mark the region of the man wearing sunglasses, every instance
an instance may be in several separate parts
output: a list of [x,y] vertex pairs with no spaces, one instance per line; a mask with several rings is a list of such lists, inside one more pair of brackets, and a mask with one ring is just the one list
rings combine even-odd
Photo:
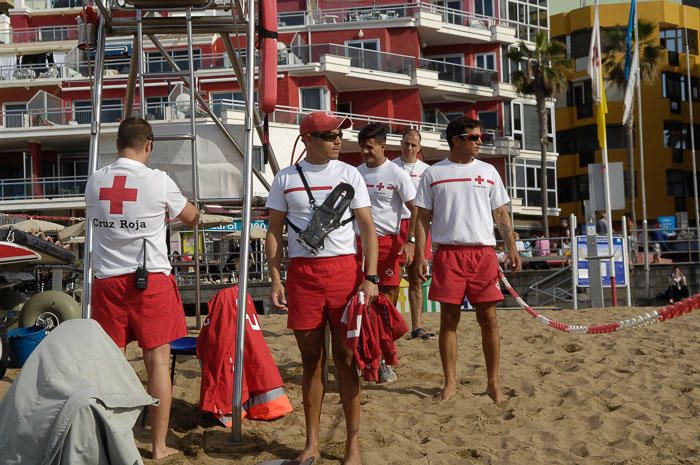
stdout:
[[[306,424],[306,446],[293,463],[300,463],[320,457],[319,443],[321,406],[324,394],[323,369],[327,355],[325,347],[325,328],[328,323],[331,331],[332,350],[338,377],[339,391],[345,414],[347,432],[344,464],[360,465],[359,432],[360,403],[359,394],[359,378],[352,351],[346,344],[346,335],[340,326],[343,309],[359,287],[371,302],[377,295],[377,239],[370,208],[371,204],[365,183],[357,169],[338,160],[342,141],[342,129],[350,127],[352,121],[324,112],[313,112],[302,119],[300,126],[300,136],[306,148],[306,158],[296,166],[290,166],[277,173],[271,187],[266,206],[269,210],[269,224],[266,240],[266,250],[272,283],[271,296],[274,307],[288,311],[288,328],[293,329],[301,355],[303,368],[302,392]],[[359,227],[362,245],[366,257],[364,279],[358,284],[358,266],[355,256],[356,250],[353,226],[348,222],[326,235],[323,247],[316,256],[297,242],[298,232],[293,228],[288,228],[288,254],[290,259],[286,280],[287,299],[281,278],[282,242],[283,227],[286,221],[303,230],[314,214],[309,194],[319,206],[340,182],[352,185],[355,194],[349,206]],[[342,221],[350,217],[350,212],[345,212]],[[304,186],[299,167],[308,185]]]
[[[92,316],[123,351],[129,342],[136,340],[143,351],[143,356],[148,377],[148,393],[161,401],[159,407],[151,407],[150,416],[153,448],[152,457],[158,459],[177,452],[166,445],[172,390],[169,370],[170,342],[187,335],[184,311],[172,273],[167,253],[165,214],[193,226],[198,220],[199,214],[196,208],[186,200],[175,183],[165,172],[147,167],[154,145],[151,125],[141,118],[131,117],[122,121],[118,129],[117,140],[118,160],[90,175],[86,188],[86,215],[93,232],[93,267],[95,276],[92,289]],[[148,278],[140,281],[146,287],[137,287],[138,269],[143,269]]]
[[433,242],[439,246],[433,260],[433,272],[429,295],[430,300],[441,302],[439,346],[444,375],[444,386],[436,398],[440,400],[449,400],[456,392],[456,368],[457,346],[456,331],[461,315],[461,306],[466,295],[470,303],[476,307],[476,317],[480,326],[487,373],[487,393],[496,404],[507,400],[502,392],[499,379],[500,338],[496,318],[496,304],[503,299],[498,283],[498,261],[495,250],[494,222],[508,249],[506,261],[516,271],[521,268],[521,259],[517,251],[508,208],[509,198],[498,171],[491,165],[477,159],[481,143],[481,122],[464,117],[453,120],[447,127],[446,135],[450,151],[448,158],[432,166],[424,174],[417,193],[417,240],[415,259],[421,278],[425,280],[424,247],[430,222]]

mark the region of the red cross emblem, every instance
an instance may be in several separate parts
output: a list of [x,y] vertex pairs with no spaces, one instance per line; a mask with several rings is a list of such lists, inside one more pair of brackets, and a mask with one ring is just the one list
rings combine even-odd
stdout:
[[385,186],[380,181],[380,183],[376,185],[376,189],[379,191],[381,191]]
[[476,177],[475,180],[479,185],[486,180],[484,178],[483,179],[480,175]]
[[127,178],[126,176],[115,176],[113,180],[113,185],[109,188],[100,188],[99,196],[99,200],[105,200],[110,202],[110,214],[123,214],[123,202],[128,201],[134,202],[137,198],[138,189],[134,188],[126,188],[125,186]]

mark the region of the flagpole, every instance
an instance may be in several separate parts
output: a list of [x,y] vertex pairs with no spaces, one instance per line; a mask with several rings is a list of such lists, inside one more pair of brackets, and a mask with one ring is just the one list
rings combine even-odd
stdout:
[[[698,192],[697,171],[695,146],[693,104],[691,78],[690,56],[688,40],[688,31],[686,23],[686,13],[684,5],[682,3],[680,6],[682,10],[684,31],[683,32],[685,44],[684,49],[686,58],[687,76],[687,94],[689,105],[689,115],[690,119],[689,126],[691,149],[692,172],[695,206],[696,232],[696,241],[700,241],[700,210]],[[698,252],[700,253],[700,242],[698,242]]]
[[[643,241],[643,254],[645,277],[645,283],[646,297],[649,297],[650,289],[650,267],[648,253],[648,248],[649,244],[648,237],[648,224],[646,194],[645,167],[642,106],[641,93],[641,69],[640,60],[637,61],[637,74],[636,85],[638,117],[639,148],[641,188],[642,211],[643,221],[642,219]],[[638,13],[638,8],[635,8],[635,47],[637,55],[639,56]]]
[[[614,247],[612,233],[612,218],[610,192],[610,181],[607,142],[607,130],[603,131],[604,136],[602,142],[602,154],[604,170],[604,187],[605,209],[608,223],[607,232],[607,236],[609,247],[609,274],[612,298],[612,305],[617,307],[617,297],[616,280],[614,262]],[[595,32],[596,36],[596,47],[598,51],[598,58],[600,61],[600,56],[601,46],[600,42],[599,5],[597,0],[596,0],[595,5],[598,31]],[[604,82],[602,71],[602,67],[599,63],[598,70],[600,74],[600,84],[603,96],[605,95]],[[605,116],[605,111],[602,111],[602,123],[604,127],[606,123]],[[600,105],[606,105],[604,96]],[[599,120],[597,124],[602,124]]]

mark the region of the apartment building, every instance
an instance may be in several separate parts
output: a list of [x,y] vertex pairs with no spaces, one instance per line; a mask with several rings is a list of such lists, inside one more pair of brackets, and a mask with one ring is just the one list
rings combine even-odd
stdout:
[[[513,214],[520,229],[534,228],[540,214],[539,141],[534,100],[518,94],[510,81],[511,65],[505,55],[508,46],[533,39],[538,30],[548,30],[547,0],[466,0],[398,2],[394,0],[279,0],[278,108],[270,117],[271,143],[281,166],[288,165],[301,114],[317,108],[347,114],[355,124],[343,147],[343,159],[354,164],[361,162],[355,132],[370,121],[384,122],[390,129],[388,151],[398,155],[401,132],[410,127],[421,130],[426,161],[435,161],[445,157],[448,149],[443,132],[451,118],[464,115],[483,120],[488,137],[482,152],[485,160],[497,166],[513,199]],[[94,54],[77,48],[76,16],[82,11],[77,0],[16,0],[0,23],[0,210],[61,215],[79,214],[84,205],[82,196],[88,168]],[[194,36],[194,67],[198,77],[198,88],[221,120],[235,127],[243,121],[243,98],[220,36],[213,33]],[[108,36],[102,110],[104,144],[110,144],[124,111],[132,47],[131,38]],[[157,130],[182,121],[191,110],[182,96],[186,91],[176,78],[150,79],[145,83],[146,116]],[[559,213],[556,196],[557,159],[552,106],[548,168],[551,216]],[[159,38],[179,67],[188,70],[186,38],[170,35]],[[152,43],[145,41],[143,61],[148,72],[169,71],[170,66]],[[256,150],[256,166],[269,180],[274,175]],[[230,11],[219,9],[200,14],[231,15]],[[226,140],[214,137],[209,143],[226,145]],[[261,185],[254,186],[255,194],[266,195]],[[197,119],[200,126],[213,125],[205,118]],[[245,49],[238,52],[245,61]]]
[[[668,1],[638,2],[638,17],[656,26],[651,42],[662,47],[656,80],[641,85],[643,124],[646,195],[648,214],[652,228],[654,218],[679,212],[694,224],[695,214],[690,137],[690,131],[694,129],[696,144],[700,143],[700,98],[697,79],[700,75],[700,58],[698,54],[698,29],[700,25],[700,8]],[[602,163],[601,152],[598,146],[591,94],[591,82],[586,72],[594,11],[591,6],[552,16],[551,21],[551,37],[565,43],[570,57],[574,64],[573,75],[567,94],[558,100],[556,111],[558,148],[560,156],[558,162],[558,199],[563,217],[572,213],[582,218],[584,214],[583,201],[589,198],[587,167],[589,163]],[[606,81],[608,101],[607,129],[609,162],[623,162],[625,175],[626,211],[632,210],[628,185],[630,169],[625,132],[622,122],[624,90]],[[606,29],[618,27],[626,28],[630,3],[600,4],[600,18],[603,40]],[[639,145],[639,126],[635,121],[634,183],[636,194],[635,210],[640,219],[642,211]],[[687,82],[686,52],[690,54],[691,88],[689,93]],[[695,118],[694,128],[690,123],[690,105],[692,101]],[[613,211],[613,218],[618,220],[625,210]],[[688,33],[688,50],[686,51],[684,33]]]

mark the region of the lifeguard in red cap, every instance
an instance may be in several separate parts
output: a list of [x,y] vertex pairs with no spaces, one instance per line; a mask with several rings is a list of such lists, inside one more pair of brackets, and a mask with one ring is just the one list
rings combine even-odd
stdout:
[[160,405],[151,409],[153,459],[159,459],[177,451],[166,446],[172,389],[169,371],[170,342],[187,335],[187,331],[183,307],[171,270],[167,252],[165,215],[179,218],[183,223],[194,225],[198,219],[198,211],[181,193],[174,181],[164,172],[146,167],[154,146],[152,129],[148,121],[131,116],[120,123],[117,136],[118,160],[91,175],[86,186],[86,216],[93,229],[93,266],[95,277],[92,290],[92,316],[123,351],[129,342],[136,340],[142,349],[148,377],[148,393],[160,400]]
[[[338,378],[339,391],[345,414],[347,433],[344,463],[349,465],[361,464],[359,447],[360,391],[359,379],[352,352],[345,343],[346,336],[341,329],[340,322],[344,308],[359,287],[371,300],[377,295],[377,239],[370,208],[370,201],[365,183],[357,169],[338,160],[342,141],[342,130],[351,126],[351,121],[325,112],[313,112],[302,119],[300,126],[300,136],[306,148],[306,159],[279,171],[273,181],[266,205],[269,209],[269,226],[266,238],[266,250],[272,283],[271,298],[274,306],[288,311],[288,327],[294,330],[303,365],[302,393],[306,424],[306,445],[297,458],[298,464],[320,456],[319,443],[320,414],[324,391],[322,375],[326,356],[324,337],[326,324],[330,325],[334,360]],[[365,275],[359,284],[354,231],[351,222],[352,215],[359,226],[362,246],[366,256]],[[287,298],[281,277],[282,235],[285,222],[288,226],[288,255],[290,259],[286,282]]]

